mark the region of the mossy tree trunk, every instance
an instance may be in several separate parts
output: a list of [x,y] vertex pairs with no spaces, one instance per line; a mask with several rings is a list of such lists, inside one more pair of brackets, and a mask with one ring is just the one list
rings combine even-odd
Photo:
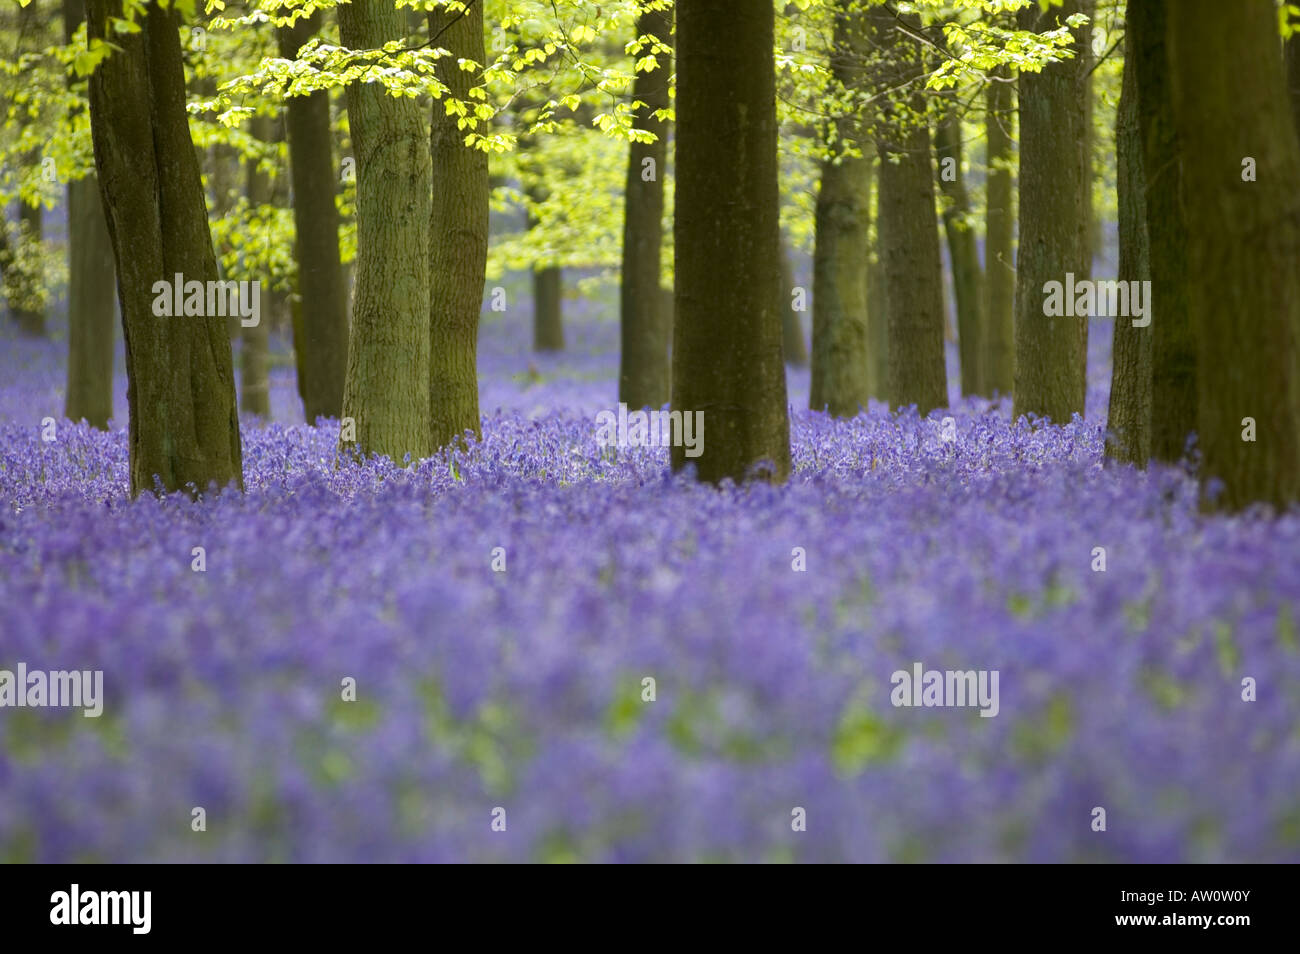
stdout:
[[869,401],[867,285],[868,274],[864,264],[869,258],[871,166],[874,148],[863,149],[858,112],[869,78],[863,60],[868,45],[866,16],[857,0],[838,0],[833,11],[834,21],[830,87],[826,98],[840,114],[825,126],[825,149],[815,210],[815,246],[813,262],[813,305],[810,408],[840,417],[855,416]]
[[780,314],[776,308],[780,282],[773,4],[768,0],[745,0],[730,4],[686,3],[677,10],[678,89],[674,245],[691,253],[676,256],[675,318],[672,362],[672,408],[685,414],[703,413],[704,429],[701,455],[688,459],[683,446],[673,446],[670,461],[675,472],[693,463],[700,479],[710,482],[759,478],[784,482],[790,470],[789,428]]
[[[357,178],[357,256],[353,310],[342,416],[355,422],[355,448],[341,439],[342,450],[386,455],[399,463],[426,457],[430,448],[429,407],[430,353],[430,267],[429,234],[432,184],[427,115],[416,100],[388,95],[379,84],[352,83],[346,91]],[[406,36],[405,14],[388,0],[355,0],[338,8],[341,43],[351,49],[375,49]]]
[[229,341],[223,318],[214,315],[159,317],[153,311],[155,281],[171,283],[178,272],[187,281],[214,281],[217,275],[198,163],[189,130],[177,11],[149,4],[140,33],[114,32],[109,20],[122,14],[121,0],[88,0],[88,36],[115,43],[120,48],[100,64],[89,81],[89,100],[95,160],[106,219],[115,252],[118,293],[124,333],[128,382],[130,481],[132,495],[155,488],[155,478],[165,491],[242,483],[242,457]]
[[[430,226],[430,372],[429,385],[431,446],[438,449],[463,437],[466,431],[481,437],[477,379],[477,333],[484,289],[488,242],[489,194],[488,157],[484,151],[464,145],[465,132],[458,129],[455,116],[447,116],[443,102],[434,102],[431,143],[434,169]],[[478,74],[459,69],[458,58],[484,64],[486,57],[482,3],[474,3],[463,14],[437,10],[429,14],[429,33],[453,55],[438,62],[438,75],[456,97],[466,100]]]
[[[635,76],[632,98],[646,104],[637,114],[636,126],[655,135],[654,143],[631,143],[628,150],[620,293],[620,330],[621,334],[619,400],[632,408],[662,407],[670,398],[670,361],[669,354],[670,316],[663,310],[663,296],[659,294],[663,235],[664,192],[669,124],[654,115],[655,111],[669,107],[669,79],[672,74],[672,53],[657,53],[655,69]],[[666,43],[671,43],[672,10],[644,10],[637,20],[637,36],[653,36]],[[649,56],[650,48],[643,48],[637,56]]]
[[[886,282],[888,353],[887,400],[896,408],[915,404],[921,416],[948,403],[944,343],[944,309],[942,275],[929,128],[925,121],[925,98],[917,79],[926,71],[921,51],[913,38],[900,30],[894,13],[878,6],[870,11],[876,43],[887,60],[883,75],[886,88],[896,89],[910,82],[913,90],[904,104],[886,104],[882,121],[879,215],[880,245]],[[901,20],[911,33],[920,32],[919,20],[910,14]]]

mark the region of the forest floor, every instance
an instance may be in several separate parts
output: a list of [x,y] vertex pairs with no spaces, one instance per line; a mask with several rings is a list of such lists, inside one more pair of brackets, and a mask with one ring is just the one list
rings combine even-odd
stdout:
[[[244,421],[245,495],[128,501],[121,369],[116,429],[106,433],[61,421],[64,343],[0,339],[0,670],[103,670],[103,715],[51,708],[0,709],[0,860],[224,861],[557,860],[1300,861],[1300,514],[1202,517],[1195,484],[1177,467],[1144,473],[1101,463],[1110,324],[1095,323],[1088,421],[1038,428],[975,400],[923,419],[878,408],[845,422],[806,412],[807,372],[790,373],[794,472],[788,486],[714,490],[668,476],[665,449],[601,449],[593,415],[616,405],[617,327],[573,310],[566,354],[531,356],[526,313],[484,324],[481,355],[482,443],[402,470],[386,463],[336,466],[337,423],[303,426],[287,361],[273,373],[273,424]],[[983,706],[898,706],[896,686],[915,668],[984,673],[998,693]],[[43,417],[59,418],[54,441],[42,441]],[[944,412],[955,418],[955,440],[942,434]]]

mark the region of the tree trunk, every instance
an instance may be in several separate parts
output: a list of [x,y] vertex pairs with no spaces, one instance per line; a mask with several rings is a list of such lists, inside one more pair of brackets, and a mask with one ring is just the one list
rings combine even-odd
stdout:
[[[429,233],[432,185],[426,113],[415,99],[391,97],[377,84],[353,83],[347,87],[348,112],[357,172],[357,257],[353,311],[342,417],[355,421],[355,449],[340,438],[343,450],[386,455],[399,463],[426,457],[430,448],[429,408],[430,352],[430,268]],[[375,49],[406,36],[404,14],[388,0],[355,0],[338,8],[341,43],[349,49]]]
[[[1150,327],[1135,327],[1129,317],[1115,316],[1113,329],[1112,374],[1109,409],[1107,456],[1145,468],[1150,451],[1151,435],[1152,349],[1153,340]],[[1138,114],[1137,70],[1132,50],[1137,35],[1129,19],[1126,54],[1116,128],[1119,252],[1118,281],[1150,281],[1150,269],[1141,129]]]
[[[982,286],[983,278],[976,241],[976,236],[969,219],[971,210],[964,177],[960,117],[954,114],[936,127],[935,147],[939,163],[940,187],[947,199],[942,216],[952,269],[957,323],[960,367],[961,389],[963,395],[988,394],[982,379],[980,357],[983,350]],[[951,179],[943,165],[950,158]]]
[[706,427],[698,457],[686,457],[685,446],[673,445],[670,458],[675,472],[694,462],[699,479],[714,483],[755,477],[784,482],[791,467],[781,319],[776,307],[779,290],[779,237],[774,60],[774,8],[769,0],[742,0],[731,4],[686,3],[678,9],[677,149],[674,236],[676,256],[675,318],[672,361],[672,408],[684,415],[701,412]]
[[993,72],[986,99],[986,131],[987,153],[985,279],[983,355],[980,362],[983,390],[991,396],[1008,395],[1012,392],[1015,371],[1014,296],[1016,281],[1013,243],[1014,219],[1012,177],[1011,133],[1015,119],[1013,104],[1014,86],[1005,67],[1000,67]]
[[532,274],[534,310],[534,337],[533,350],[538,352],[563,351],[565,346],[562,316],[562,270],[556,266],[534,267]]
[[[1168,38],[1176,133],[1181,144],[1184,206],[1188,238],[1188,304],[1197,343],[1198,432],[1205,479],[1222,482],[1221,495],[1210,494],[1213,504],[1233,511],[1261,500],[1282,508],[1300,498],[1300,269],[1300,190],[1300,148],[1286,95],[1274,4],[1268,0],[1246,0],[1228,5],[1216,0],[1181,0],[1169,23]],[[1246,158],[1253,160],[1255,175],[1244,178]]]
[[69,346],[65,416],[72,421],[85,420],[94,427],[106,429],[113,412],[113,381],[115,298],[115,261],[97,179],[93,174],[68,184],[69,260]]
[[[489,196],[488,157],[482,150],[466,147],[455,116],[447,116],[443,102],[434,102],[431,139],[434,170],[430,230],[430,412],[431,446],[437,449],[462,438],[467,431],[481,437],[477,379],[477,333],[484,289],[488,241]],[[438,62],[438,75],[457,98],[465,99],[479,75],[458,68],[458,57],[484,63],[486,59],[482,3],[475,3],[463,15],[440,10],[429,13],[430,34],[453,55]]]
[[[655,110],[669,107],[669,78],[672,73],[671,53],[658,53],[656,69],[635,75],[632,99],[647,104],[639,113],[635,125],[657,136],[654,143],[630,143],[626,183],[620,295],[621,340],[619,400],[632,408],[661,408],[670,398],[669,319],[663,312],[660,281],[668,123],[654,117]],[[638,36],[651,35],[667,43],[672,35],[672,10],[642,12],[635,27]],[[642,49],[639,55],[647,55],[650,50]]]
[[[871,10],[877,40],[889,61],[884,85],[895,89],[912,80],[913,91],[903,106],[886,103],[882,125],[879,228],[888,305],[888,402],[896,408],[915,404],[921,416],[948,404],[944,344],[944,302],[929,128],[921,118],[925,113],[925,95],[917,87],[925,66],[915,41],[897,30],[895,16],[883,7]],[[920,29],[918,19],[910,15],[902,19],[915,33]]]
[[873,195],[873,220],[876,226],[872,234],[866,267],[867,277],[868,384],[870,396],[881,401],[887,401],[888,370],[888,314],[883,255],[880,239],[880,192],[879,185],[882,162],[878,159],[873,162],[872,173]]
[[[828,156],[821,162],[821,182],[816,202],[813,277],[812,365],[809,408],[841,417],[852,417],[869,403],[867,288],[870,222],[871,165],[874,149],[860,147],[856,109],[827,123],[825,141]],[[866,90],[862,56],[867,46],[865,17],[853,0],[836,0],[828,102],[853,101]]]
[[[92,174],[68,184],[68,279],[69,342],[65,416],[72,421],[85,420],[94,427],[106,429],[112,415],[115,301],[114,256],[96,176]],[[63,0],[65,44],[70,42],[85,17],[84,3],[80,0]]]
[[[269,388],[269,350],[270,308],[261,307],[269,303],[270,297],[259,285],[260,301],[258,311],[260,319],[256,325],[241,327],[241,347],[240,356],[241,376],[239,397],[241,413],[264,418],[270,417]],[[246,195],[251,209],[270,203],[272,196],[270,176],[259,169],[257,162],[247,162],[246,167]],[[255,116],[250,122],[249,134],[252,138],[264,142],[270,142],[274,135],[274,121],[268,116]]]
[[1129,3],[1126,18],[1128,35],[1132,37],[1139,121],[1144,152],[1146,218],[1150,247],[1152,325],[1142,333],[1152,335],[1151,455],[1161,461],[1177,461],[1185,455],[1189,434],[1195,430],[1197,418],[1196,344],[1189,313],[1187,264],[1188,240],[1182,197],[1182,169],[1185,160],[1174,123],[1166,37],[1170,8],[1166,0],[1140,0]]
[[[341,414],[348,348],[348,294],[341,265],[338,238],[339,216],[335,201],[340,172],[334,161],[329,92],[321,91],[288,100],[286,105],[298,277],[294,330],[294,345],[300,394],[308,424],[322,417],[337,418]],[[278,31],[280,56],[290,58],[320,29],[321,13]]]
[[217,274],[197,158],[189,132],[177,10],[149,4],[140,33],[114,32],[109,19],[122,14],[121,0],[90,0],[87,6],[88,36],[115,43],[119,48],[98,66],[89,83],[92,138],[104,210],[116,257],[117,284],[125,343],[128,384],[130,479],[132,495],[154,488],[156,479],[166,492],[189,487],[193,493],[234,483],[242,487],[242,450],[236,409],[231,352],[223,318],[213,315],[160,317],[154,313],[155,283],[164,281],[169,290],[178,273],[187,281],[215,281]]
[[789,248],[783,236],[780,243],[782,290],[778,305],[781,309],[783,330],[783,352],[786,365],[796,367],[804,367],[808,365],[809,357],[799,314],[794,307],[794,280]]
[[1285,47],[1285,55],[1287,67],[1287,84],[1290,105],[1294,126],[1300,132],[1300,31],[1296,31],[1287,41]]
[[1100,225],[1093,203],[1094,153],[1095,132],[1094,127],[1094,106],[1095,102],[1092,78],[1096,58],[1092,52],[1091,36],[1096,20],[1096,0],[1079,0],[1079,10],[1088,17],[1088,23],[1077,35],[1081,38],[1076,47],[1082,73],[1080,83],[1080,93],[1083,106],[1083,153],[1084,187],[1085,271],[1082,277],[1091,279],[1093,259],[1099,245]]
[[[1085,412],[1088,316],[1071,316],[1073,302],[1066,303],[1062,316],[1044,314],[1047,282],[1067,283],[1067,273],[1080,279],[1087,269],[1087,227],[1083,83],[1084,62],[1076,35],[1075,57],[1020,76],[1020,140],[1019,253],[1017,266],[1014,415],[1043,415],[1058,424],[1068,424],[1073,414]],[[1065,0],[1063,7],[1052,7],[1044,14],[1036,4],[1019,12],[1019,26],[1039,32],[1077,12],[1079,0]]]

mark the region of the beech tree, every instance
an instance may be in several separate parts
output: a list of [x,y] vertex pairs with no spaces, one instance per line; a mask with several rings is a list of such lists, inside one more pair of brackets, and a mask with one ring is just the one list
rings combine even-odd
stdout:
[[[1088,185],[1084,102],[1085,68],[1078,40],[1059,62],[1049,63],[1039,72],[1022,72],[1019,79],[1020,129],[1019,222],[1016,299],[1014,413],[1044,416],[1059,424],[1068,424],[1073,414],[1085,412],[1088,317],[1044,315],[1044,286],[1051,281],[1066,283],[1068,273],[1078,278],[1087,275],[1089,253],[1086,212]],[[1062,23],[1079,11],[1078,0],[1064,0],[1063,5],[1041,8],[1037,3],[1018,11],[1020,28],[1039,32],[1059,17]]]
[[[430,230],[432,198],[431,160],[425,114],[415,99],[393,95],[381,83],[356,80],[347,86],[348,113],[356,163],[357,191],[357,265],[342,417],[355,422],[355,447],[342,431],[340,444],[345,450],[386,455],[397,461],[421,459],[430,451]],[[341,44],[353,50],[374,50],[406,36],[404,13],[389,0],[354,0],[338,9]]]
[[[65,415],[72,421],[85,420],[94,427],[105,429],[113,413],[113,375],[115,307],[115,262],[97,177],[92,173],[74,178],[67,187],[68,243],[68,316],[69,336]],[[84,0],[63,0],[64,41],[70,45],[85,18]],[[85,108],[79,102],[77,110]]]
[[1268,0],[1244,0],[1230,5],[1210,0],[1183,0],[1167,24],[1175,132],[1181,145],[1184,205],[1188,239],[1188,307],[1197,345],[1198,434],[1204,477],[1219,490],[1206,496],[1210,505],[1235,510],[1259,501],[1282,507],[1300,499],[1300,271],[1294,266],[1300,257],[1300,147],[1287,96],[1274,5]]
[[214,282],[218,277],[198,163],[187,120],[178,10],[149,2],[135,32],[116,30],[113,23],[123,15],[122,0],[87,0],[89,40],[116,46],[96,67],[88,87],[94,152],[103,204],[116,259],[116,274],[127,359],[131,494],[160,487],[164,490],[204,491],[211,485],[242,484],[242,450],[236,409],[231,350],[224,319],[216,315],[159,317],[153,312],[155,282],[172,283],[178,273],[187,281]]
[[863,63],[867,47],[867,19],[861,0],[837,0],[833,10],[833,42],[829,53],[831,80],[826,99],[837,114],[825,126],[825,148],[815,212],[815,247],[813,263],[813,319],[810,409],[827,411],[835,416],[854,416],[867,405],[871,389],[869,378],[867,291],[870,221],[871,165],[875,147],[863,148],[859,109],[867,91],[868,75]]
[[[1130,318],[1118,315],[1114,320],[1108,430],[1111,438],[1107,443],[1107,454],[1118,460],[1145,467],[1150,454],[1151,434],[1152,350],[1151,326],[1135,326]],[[1132,53],[1136,35],[1130,24],[1126,39],[1127,52],[1117,119],[1117,173],[1119,245],[1118,281],[1149,281],[1151,277],[1148,240],[1143,145],[1138,113],[1138,81]]]
[[701,456],[688,460],[683,446],[672,447],[671,460],[674,471],[694,462],[699,478],[710,482],[755,477],[784,482],[791,467],[781,321],[777,308],[780,278],[775,79],[773,58],[774,12],[771,0],[743,0],[728,4],[686,0],[677,9],[678,78],[674,246],[691,252],[677,257],[672,368],[672,409],[684,413],[703,412],[705,427]]
[[[431,447],[442,447],[470,432],[481,437],[477,381],[477,335],[487,261],[489,197],[488,156],[484,151],[467,148],[456,118],[442,102],[434,102],[432,125],[433,186],[430,225],[430,369],[429,386]],[[460,60],[482,65],[486,58],[482,4],[472,4],[457,10],[442,8],[429,13],[429,35],[452,54],[438,63],[438,77],[457,100],[467,99],[480,71],[461,68]]]
[[663,2],[644,6],[636,22],[636,37],[632,51],[638,62],[632,93],[634,102],[644,104],[638,111],[637,125],[654,140],[629,143],[624,205],[624,220],[620,282],[620,351],[619,400],[632,408],[661,407],[670,397],[669,339],[671,332],[671,315],[661,290],[664,194],[668,152],[667,145],[669,125],[664,116],[670,106],[669,81],[672,74],[672,52],[667,43],[672,31],[672,9]]
[[[948,403],[944,344],[944,305],[931,147],[926,100],[919,79],[927,72],[920,44],[897,27],[895,15],[879,6],[871,11],[874,41],[887,56],[883,77],[886,88],[909,88],[912,92],[899,102],[888,101],[881,119],[880,136],[879,230],[887,297],[888,375],[886,394],[892,407],[915,405],[922,416]],[[920,30],[919,19],[907,15],[901,20],[911,34]]]
[[[334,160],[329,91],[319,89],[306,95],[289,97],[285,105],[287,137],[289,144],[297,268],[297,293],[294,302],[293,336],[300,393],[307,422],[341,415],[348,346],[348,300],[339,246],[339,213],[334,199],[340,171]],[[323,14],[317,12],[277,31],[280,56],[291,59],[319,30]]]

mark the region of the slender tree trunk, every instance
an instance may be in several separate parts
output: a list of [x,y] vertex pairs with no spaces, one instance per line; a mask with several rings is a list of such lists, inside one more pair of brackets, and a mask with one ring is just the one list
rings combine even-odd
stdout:
[[[440,448],[463,437],[466,432],[481,437],[477,379],[477,332],[483,297],[488,243],[489,194],[488,157],[482,150],[466,147],[454,116],[448,117],[442,102],[434,102],[431,137],[434,173],[430,226],[431,274],[430,323],[430,399],[431,447]],[[430,35],[453,54],[439,62],[439,76],[457,98],[466,99],[479,74],[459,69],[457,58],[484,63],[486,59],[482,2],[470,5],[463,16],[440,9],[429,14]]]
[[[1188,304],[1197,341],[1198,433],[1205,479],[1222,483],[1216,506],[1234,510],[1261,501],[1283,507],[1300,499],[1300,268],[1300,148],[1286,96],[1275,9],[1271,0],[1243,0],[1229,5],[1213,0],[1181,0],[1169,22],[1168,37],[1176,133],[1181,144],[1184,206],[1188,238]],[[1255,175],[1246,177],[1248,158]]]
[[[241,413],[264,418],[270,417],[269,386],[269,353],[270,307],[261,307],[270,303],[270,294],[261,294],[258,311],[261,320],[255,325],[241,327],[241,347],[240,356],[241,376],[239,397]],[[257,162],[247,162],[246,167],[246,194],[250,207],[254,210],[272,200],[272,188],[269,175],[258,168]],[[272,141],[274,123],[270,116],[256,116],[251,120],[249,132],[252,138],[264,142]],[[259,294],[267,290],[259,287]]]
[[[619,400],[632,408],[661,408],[670,397],[669,321],[662,311],[663,297],[659,296],[664,203],[664,178],[667,159],[668,123],[654,117],[654,111],[669,107],[669,78],[672,73],[671,53],[656,53],[656,69],[635,76],[632,99],[646,103],[636,119],[636,126],[655,135],[655,143],[630,143],[626,183],[620,295],[621,341]],[[668,44],[672,29],[672,10],[646,10],[637,18],[637,36],[651,35]],[[649,55],[650,50],[643,47],[638,56]]]
[[[871,10],[876,38],[889,59],[885,85],[893,89],[915,79],[904,109],[888,104],[882,125],[879,222],[888,305],[888,401],[894,408],[915,404],[921,416],[948,404],[944,347],[944,301],[929,127],[924,123],[925,97],[917,79],[925,69],[916,41],[897,29],[895,15],[885,8],[878,7]],[[912,15],[902,18],[914,34],[920,30],[919,21]]]
[[1083,151],[1084,188],[1085,268],[1084,278],[1091,278],[1093,259],[1099,244],[1099,221],[1094,208],[1093,191],[1095,139],[1094,120],[1095,99],[1092,80],[1096,59],[1092,51],[1091,37],[1096,19],[1096,0],[1079,0],[1079,10],[1088,17],[1089,23],[1076,34],[1081,38],[1076,47],[1082,72],[1080,80],[1080,94],[1083,107],[1082,145]]
[[870,396],[881,401],[887,401],[888,370],[888,315],[886,286],[880,235],[880,171],[883,163],[878,159],[873,162],[871,179],[873,188],[872,217],[875,227],[872,234],[866,267],[867,277],[868,385]]
[[988,393],[981,376],[980,357],[983,350],[982,284],[983,279],[975,233],[970,223],[971,208],[964,177],[960,117],[952,114],[936,127],[935,146],[939,164],[939,185],[947,199],[942,216],[952,269],[958,336],[962,395]]
[[[1152,336],[1150,327],[1135,327],[1130,317],[1116,316],[1114,320],[1107,456],[1145,468],[1149,455],[1151,438]],[[1142,137],[1138,113],[1137,71],[1132,53],[1135,37],[1133,22],[1129,20],[1126,55],[1116,129],[1119,254],[1118,280],[1122,282],[1150,281],[1150,268],[1144,178]]]
[[189,487],[198,492],[232,483],[242,486],[242,457],[229,341],[222,317],[211,315],[161,317],[154,313],[155,283],[164,282],[168,295],[177,274],[187,281],[213,282],[217,276],[197,158],[189,132],[177,12],[149,4],[140,33],[114,32],[109,19],[121,15],[121,0],[91,0],[87,5],[88,35],[120,47],[99,65],[89,83],[92,138],[104,209],[116,256],[117,283],[127,358],[131,494],[155,488],[155,478],[167,492]]
[[1144,151],[1146,217],[1150,246],[1152,325],[1143,333],[1152,335],[1151,455],[1161,461],[1177,461],[1184,456],[1189,435],[1197,426],[1196,343],[1189,312],[1187,263],[1189,237],[1185,220],[1181,178],[1185,159],[1174,122],[1166,33],[1172,9],[1166,0],[1141,0],[1129,3],[1126,18],[1128,35],[1134,40],[1132,62],[1136,73],[1138,113]]
[[[429,408],[430,352],[430,268],[429,233],[432,187],[427,115],[415,99],[391,97],[377,84],[352,83],[347,89],[349,119],[357,170],[357,261],[353,310],[342,416],[355,422],[356,451],[386,455],[398,462],[426,457],[430,448]],[[341,44],[350,49],[375,49],[405,36],[404,13],[387,0],[355,0],[338,8]],[[341,447],[349,451],[346,428],[341,434]]]
[[[1070,316],[1074,303],[1066,303],[1065,314],[1054,316],[1045,313],[1046,284],[1084,276],[1087,268],[1087,235],[1084,112],[1082,92],[1084,64],[1076,37],[1074,58],[1046,66],[1041,72],[1020,74],[1020,135],[1019,254],[1017,267],[1015,415],[1034,414],[1048,417],[1056,424],[1068,424],[1073,414],[1085,413],[1088,316]],[[1063,7],[1052,7],[1044,13],[1036,4],[1019,12],[1020,28],[1041,31],[1079,11],[1077,0],[1065,0]]]
[[115,300],[115,261],[97,179],[93,174],[68,184],[69,259],[69,348],[65,416],[75,421],[84,419],[94,427],[106,429],[113,412],[113,379]]
[[1011,133],[1015,120],[1013,105],[1014,84],[1007,81],[1009,74],[1005,67],[999,67],[994,73],[986,95],[986,131],[987,153],[985,277],[983,354],[980,362],[983,390],[990,395],[1008,395],[1012,391],[1015,369],[1014,296],[1016,281],[1014,262],[1013,235],[1015,220],[1013,207]]
[[[347,366],[348,340],[347,291],[340,259],[338,238],[339,218],[335,198],[340,172],[334,161],[329,92],[319,91],[308,96],[291,98],[286,105],[298,275],[294,330],[294,342],[299,390],[307,422],[340,417]],[[290,58],[320,29],[321,13],[278,31],[280,56]]]
[[782,288],[779,304],[783,318],[783,352],[786,365],[796,367],[808,366],[809,356],[799,315],[794,306],[794,280],[789,248],[783,236],[780,244]]
[[677,254],[671,407],[685,415],[702,412],[704,426],[700,456],[687,458],[685,446],[672,446],[671,460],[674,471],[694,462],[699,478],[708,482],[755,477],[784,482],[791,467],[781,319],[775,305],[779,291],[779,234],[774,60],[774,9],[770,0],[740,0],[731,4],[687,2],[678,9],[677,141],[674,242]]
[[565,346],[562,312],[562,269],[556,266],[534,267],[532,275],[534,310],[534,339],[533,350],[538,352],[563,351]]
[[[813,273],[813,321],[810,408],[841,417],[852,417],[868,404],[869,392],[867,289],[870,222],[871,164],[874,150],[860,148],[856,109],[850,105],[847,112],[826,125],[825,146],[828,154],[821,164],[821,181],[816,204]],[[864,94],[867,80],[862,61],[867,44],[865,15],[854,0],[836,0],[828,102],[842,102]]]
[[[69,342],[65,416],[72,421],[85,420],[95,427],[105,430],[113,412],[113,378],[115,299],[115,263],[97,178],[92,174],[68,184]],[[70,42],[85,17],[84,3],[80,0],[63,0],[65,44]]]
[[1300,131],[1300,31],[1296,31],[1286,42],[1285,49],[1288,94],[1294,126]]

